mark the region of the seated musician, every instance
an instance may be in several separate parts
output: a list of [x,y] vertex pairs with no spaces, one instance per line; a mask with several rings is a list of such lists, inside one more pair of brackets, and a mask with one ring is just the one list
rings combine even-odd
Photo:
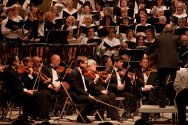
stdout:
[[74,103],[79,104],[85,104],[82,111],[80,112],[81,116],[79,115],[78,114],[77,121],[77,122],[84,123],[88,123],[92,122],[87,118],[87,114],[88,116],[94,108],[95,106],[95,102],[94,104],[93,99],[94,97],[89,94],[88,89],[89,91],[89,86],[85,79],[83,72],[84,69],[87,68],[88,60],[88,58],[84,56],[78,56],[76,60],[76,66],[72,71],[71,76],[70,74],[68,82],[70,85],[70,90]]
[[[142,60],[141,58],[140,65],[139,67],[138,65],[136,72],[137,76],[143,84],[142,85],[142,93],[145,98],[144,101],[144,103],[147,103],[151,105],[157,104],[157,99],[155,95],[156,94],[154,90],[154,86],[150,85],[146,85],[147,79],[148,81],[149,74],[151,71],[149,69],[149,63],[148,58],[143,58]],[[153,84],[155,84],[154,82]]]
[[23,62],[24,65],[20,67],[21,68],[17,70],[20,70],[20,73],[22,81],[26,84],[24,85],[28,87],[26,88],[33,89],[34,87],[35,81],[37,77],[38,76],[34,74],[33,71],[33,61],[31,57],[28,57],[24,58],[22,62]]
[[[50,65],[44,65],[41,70],[41,75],[45,78],[43,79],[48,79],[44,81],[43,86],[41,84],[41,91],[50,95],[52,100],[55,99],[56,101],[56,104],[54,104],[55,101],[52,101],[52,105],[51,103],[52,108],[54,108],[55,112],[56,113],[61,110],[62,107],[61,107],[66,96],[66,94],[63,87],[62,88],[63,83],[61,82],[57,72],[56,69],[60,64],[61,60],[59,55],[55,54],[54,53],[51,57],[50,61]],[[56,105],[55,106],[55,107],[52,106]]]
[[14,99],[20,103],[21,103],[23,110],[23,117],[20,117],[20,120],[24,120],[22,121],[27,122],[31,120],[28,119],[30,115],[30,117],[35,118],[42,120],[49,119],[49,103],[48,98],[50,98],[46,94],[33,89],[26,88],[25,84],[21,79],[20,75],[18,74],[17,70],[20,66],[20,62],[18,57],[19,56],[13,55],[8,58],[8,60],[9,66],[4,70],[3,75],[3,80],[6,84],[8,89],[10,90],[10,94],[14,97]]
[[105,66],[106,67],[106,71],[107,71],[111,68],[113,64],[112,65],[112,61],[111,57],[107,56],[106,56],[102,58],[101,62],[102,66]]
[[124,78],[126,74],[125,75],[125,71],[122,67],[123,63],[121,58],[120,57],[116,57],[114,61],[114,67],[108,72],[112,74],[109,84],[109,91],[110,91],[116,94],[117,97],[125,97],[125,100],[123,101],[125,110],[127,111],[123,113],[122,116],[123,119],[128,119],[126,118],[130,117],[130,114],[135,112],[136,110],[136,96],[132,93],[130,91],[126,91],[126,89],[128,86],[128,84],[124,82],[125,80],[125,78]]
[[[96,70],[96,65],[97,67],[96,61],[92,59],[89,59],[88,62],[88,66],[87,73],[85,75],[86,82],[89,82],[91,87],[90,92],[91,95],[95,97],[101,101],[111,105],[114,106],[116,106],[116,95],[114,93],[107,90],[106,91],[107,84],[107,80],[108,82],[109,77],[108,73],[104,71],[98,74],[95,74]],[[101,105],[99,109],[98,108],[99,113],[103,119],[104,117],[105,108],[107,111],[107,113],[111,119],[112,120],[120,120],[117,109],[109,106],[107,105]],[[96,116],[96,120],[100,120],[100,118]]]

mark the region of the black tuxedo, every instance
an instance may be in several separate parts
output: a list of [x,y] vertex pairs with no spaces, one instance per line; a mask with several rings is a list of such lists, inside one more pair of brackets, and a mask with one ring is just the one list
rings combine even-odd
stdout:
[[[108,94],[104,94],[100,91],[106,89],[106,85],[101,79],[100,77],[96,82],[95,84],[93,78],[89,77],[91,76],[86,76],[86,82],[90,83],[90,91],[89,89],[90,94],[94,96],[98,99],[101,100],[101,101],[114,106],[117,106],[116,99],[116,95],[112,92],[108,91]],[[106,105],[100,104],[101,105],[98,110],[101,116],[103,117],[104,115],[105,110],[107,110],[107,113],[111,119],[115,120],[119,120],[120,117],[119,117],[117,109],[111,107]]]
[[[54,68],[50,65],[46,65],[42,67],[41,72],[43,74],[49,78],[51,78],[52,79],[50,83],[47,84],[41,83],[40,88],[41,91],[49,95],[50,95],[51,99],[50,97],[51,101],[50,100],[51,104],[51,107],[54,108],[55,112],[60,111],[62,109],[62,105],[65,100],[67,96],[63,87],[61,86],[58,92],[53,89],[49,88],[48,89],[48,85],[52,84],[53,76],[52,69]],[[56,102],[55,107],[54,106],[54,102]],[[59,79],[58,77],[57,81]]]
[[29,37],[30,39],[33,38],[41,38],[41,40],[43,43],[48,36],[46,35],[48,35],[48,31],[50,30],[54,30],[53,23],[49,21],[46,21],[46,20],[42,23],[44,23],[44,37],[42,37],[38,36],[38,29],[40,22],[39,24],[38,20],[35,20],[33,23],[33,27],[32,25],[33,28],[31,32]]
[[[85,91],[84,86],[84,85],[81,74],[78,68],[76,68],[78,67],[74,68],[70,76],[70,80],[69,80],[71,92],[73,96],[73,98],[75,101],[76,103],[78,100],[78,104],[80,101],[81,103],[86,101],[87,102],[89,96],[89,92],[87,91]],[[86,88],[89,88],[89,84],[86,83]]]
[[[126,79],[122,78],[120,79],[122,79],[121,82],[125,84],[125,88],[122,90],[118,90],[117,85],[118,87],[117,78],[116,71],[114,70],[113,69],[113,73],[111,68],[109,71],[110,72],[112,72],[111,80],[110,79],[109,87],[109,91],[110,91],[116,94],[116,96],[121,97],[125,97],[125,100],[123,101],[124,105],[124,107],[127,113],[134,113],[136,111],[137,103],[136,105],[137,101],[137,95],[134,95],[136,94],[132,92],[132,89],[130,92],[130,87],[131,89],[133,88],[128,85],[131,85],[127,83]],[[136,88],[136,87],[137,86],[133,87]]]
[[[85,91],[84,84],[82,78],[82,76],[78,68],[79,67],[77,67],[73,69],[71,75],[70,75],[68,83],[70,84],[70,90],[73,101],[78,104],[85,104],[85,106],[81,112],[81,114],[83,118],[86,122],[89,122],[87,116],[88,115],[96,108],[96,104],[89,96],[89,92],[88,92],[90,89],[89,83],[85,82],[85,83],[87,90],[88,91]],[[78,115],[77,121],[78,119],[78,122],[83,122],[81,118]]]
[[8,68],[7,67],[3,73],[3,80],[7,86],[8,90],[9,88],[10,93],[14,99],[15,100],[22,104],[23,108],[23,115],[26,116],[31,116],[35,118],[36,117],[47,118],[49,114],[48,96],[45,94],[41,93],[37,91],[32,95],[28,94],[29,93],[24,92],[24,89],[27,89],[25,85],[21,79],[21,78],[18,73],[17,73],[15,69],[13,69],[10,65]]

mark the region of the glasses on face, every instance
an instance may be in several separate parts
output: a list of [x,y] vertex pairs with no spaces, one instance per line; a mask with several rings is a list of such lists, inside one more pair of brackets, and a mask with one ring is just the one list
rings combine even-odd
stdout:
[[42,63],[42,61],[37,61],[37,63]]

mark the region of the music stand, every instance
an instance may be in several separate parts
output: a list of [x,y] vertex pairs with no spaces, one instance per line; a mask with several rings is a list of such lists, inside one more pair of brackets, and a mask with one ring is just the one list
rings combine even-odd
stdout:
[[67,40],[69,33],[69,31],[63,31],[65,30],[61,31],[51,30],[52,31],[48,31],[47,38],[47,42],[53,44],[53,43],[64,44],[68,44]]
[[143,56],[147,51],[146,49],[132,49],[128,50],[120,50],[119,52],[120,56],[126,54],[130,56],[131,57],[131,61],[140,61]]

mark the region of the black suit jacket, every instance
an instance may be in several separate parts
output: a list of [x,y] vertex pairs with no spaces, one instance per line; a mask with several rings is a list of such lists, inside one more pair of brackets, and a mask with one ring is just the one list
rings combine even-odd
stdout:
[[8,67],[7,67],[3,73],[3,80],[7,86],[11,93],[13,93],[17,94],[22,93],[25,87],[24,84],[21,79],[18,73],[10,66]]
[[[78,96],[83,95],[89,96],[89,94],[86,90],[85,92],[83,81],[81,75],[81,73],[80,73],[78,68],[77,67],[73,69],[71,74],[69,78],[70,89],[71,89],[70,91],[72,92],[74,96]],[[89,89],[89,85],[86,81],[85,83],[87,88],[88,91]]]
[[[39,23],[36,19],[33,23],[33,25],[34,23],[33,28],[31,32],[29,37],[30,39],[33,38],[38,38],[39,37],[38,34],[38,29]],[[49,29],[50,30],[54,30],[53,23],[49,21],[44,21],[44,41],[46,37],[47,39],[48,35],[47,37],[48,34]]]
[[[49,65],[44,65],[41,70],[41,73],[48,77],[48,78],[52,78],[50,79],[54,78],[52,76],[52,67]],[[42,89],[48,88],[48,85],[51,84],[52,84],[52,79],[51,82],[47,84],[45,84],[42,82],[40,82],[40,84],[39,88]]]

